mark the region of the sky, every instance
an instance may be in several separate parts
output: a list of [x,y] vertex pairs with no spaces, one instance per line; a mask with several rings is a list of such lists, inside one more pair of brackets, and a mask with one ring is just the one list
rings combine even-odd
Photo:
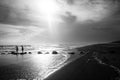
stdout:
[[118,0],[0,0],[0,44],[42,44],[53,43],[51,44],[58,43],[79,43],[83,44],[94,43],[105,42],[117,40],[120,40],[120,35],[119,37],[120,31],[120,22],[119,24],[120,18],[120,6],[119,8],[120,1]]

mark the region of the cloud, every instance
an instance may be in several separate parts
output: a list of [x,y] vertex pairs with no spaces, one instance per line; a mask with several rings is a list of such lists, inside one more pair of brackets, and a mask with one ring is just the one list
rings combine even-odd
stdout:
[[40,43],[43,39],[43,42],[46,38],[43,36],[49,36],[50,32],[49,34],[48,26],[47,22],[45,18],[45,15],[41,14],[40,10],[39,9],[39,1],[37,0],[33,0],[35,1],[31,0],[27,1],[23,0],[0,0],[0,44],[17,44],[26,43],[24,44],[35,43],[33,42],[38,41]]
[[[46,29],[44,28],[33,26],[26,27],[24,26],[16,26],[12,25],[0,24],[0,29],[1,27],[0,32],[0,44],[7,44],[5,43],[10,44],[17,44],[17,43],[21,44],[25,43],[23,44],[31,44],[34,42],[31,40],[35,40],[31,38],[35,38],[33,37],[39,35],[39,36],[44,35],[41,33],[45,33]],[[43,38],[42,36],[41,38]],[[36,39],[38,39],[37,37]]]
[[[45,21],[43,15],[38,11],[38,7],[37,10],[35,6],[34,8],[34,6],[36,3],[34,5],[33,0],[30,0],[31,2],[26,1],[22,0],[1,0],[0,3],[0,23],[6,24],[19,25],[23,25],[28,26],[33,25],[42,26],[40,25],[47,22]],[[33,4],[33,6],[32,5],[30,4]]]
[[120,38],[119,36],[120,32],[120,22],[119,24],[120,18],[120,5],[119,7],[120,2],[117,0],[58,0],[59,4],[63,6],[60,6],[63,8],[63,12],[60,16],[63,22],[59,23],[60,24],[56,26],[57,33],[58,31],[59,40],[63,42],[79,42],[77,43],[86,42],[90,42],[88,43],[97,42],[102,42],[115,40],[119,40]]
[[80,22],[84,22],[88,20],[92,20],[96,22],[97,21],[99,21],[105,18],[105,17],[109,17],[112,13],[113,15],[113,12],[117,10],[118,4],[113,2],[112,0],[107,1],[109,0],[59,0],[60,4],[64,7],[66,8],[62,8],[66,11],[69,12],[73,15],[76,16],[78,21]]
[[[120,34],[120,30],[119,25],[115,28],[114,27],[113,29],[114,25],[111,27],[112,26],[107,27],[103,27],[108,25],[101,25],[101,26],[98,24],[82,24],[82,25],[78,23],[76,24],[69,26],[71,25],[65,25],[65,29],[64,27],[61,28],[59,27],[60,34],[58,35],[60,36],[62,40],[60,41],[69,42],[79,42],[77,43],[86,42],[91,42],[89,43],[94,42],[103,42],[115,40],[119,40],[120,39],[119,34]],[[99,26],[99,28],[95,28],[97,27]]]
[[[119,24],[120,20],[120,15],[119,11],[120,9],[118,5],[116,5],[120,3],[119,2],[115,3],[112,2],[111,4],[113,4],[108,6],[110,7],[104,8],[103,7],[104,5],[103,4],[96,8],[92,8],[96,10],[95,11],[89,8],[85,8],[81,7],[82,8],[84,9],[76,12],[79,14],[79,15],[74,14],[74,10],[71,9],[71,12],[69,9],[69,13],[76,17],[75,21],[73,17],[69,16],[66,16],[65,14],[64,18],[62,18],[65,23],[60,23],[60,25],[58,27],[58,32],[60,32],[59,35],[60,36],[62,40],[60,41],[71,42],[79,42],[77,43],[86,42],[90,42],[88,43],[97,42],[103,42],[116,40],[120,40],[119,33],[120,35],[120,22]],[[76,4],[73,2],[76,0],[70,0],[69,5],[73,5],[72,6],[76,7]],[[107,12],[106,15],[102,14],[101,13],[101,12],[105,12],[103,11]],[[100,16],[98,17],[94,17],[94,15],[99,15],[100,13]],[[80,18],[82,16],[83,17],[85,18],[83,19],[85,20],[79,20],[83,18]],[[68,24],[69,20],[73,20],[73,21]],[[86,14],[88,14],[92,18],[88,17]],[[78,13],[82,13],[80,12],[84,13],[86,13],[83,15],[81,14]],[[89,14],[89,11],[91,12],[92,10],[92,14]],[[87,11],[88,9],[88,13],[83,12],[86,11]],[[82,1],[86,1],[88,0],[84,0]],[[86,7],[86,5],[82,5],[84,6]],[[97,8],[98,10],[97,12],[96,13]],[[99,9],[100,9],[101,9],[100,12]],[[99,7],[101,6],[102,8]],[[110,8],[113,7],[115,8]],[[104,10],[106,9],[107,11]],[[79,6],[81,6],[80,4]],[[86,16],[84,17],[84,15]],[[67,19],[65,18],[67,17]],[[112,6],[113,5],[115,6]],[[113,10],[114,9],[116,10]]]
[[71,24],[75,22],[76,22],[77,18],[76,20],[77,17],[73,15],[69,12],[66,12],[66,15],[61,15],[61,17],[64,23]]
[[[120,17],[120,8],[119,4],[120,4],[119,0],[55,0],[60,9],[60,13],[59,11],[55,16],[54,24],[51,28],[51,29],[53,35],[52,36],[58,38],[57,40],[59,40],[63,42],[97,42],[115,40],[120,39],[120,37],[118,35],[120,32],[120,27],[119,29],[120,23],[119,25]],[[48,42],[52,41],[51,36],[47,22],[47,21],[44,14],[42,13],[40,9],[41,9],[39,5],[41,0],[28,0],[30,1],[24,0],[0,0],[0,43],[28,43],[28,42],[32,43]]]

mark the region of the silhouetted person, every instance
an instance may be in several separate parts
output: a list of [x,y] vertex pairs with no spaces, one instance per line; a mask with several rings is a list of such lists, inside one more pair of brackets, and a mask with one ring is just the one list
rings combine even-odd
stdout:
[[21,46],[22,53],[24,53],[24,46]]
[[18,49],[19,50],[17,45],[16,48],[16,53],[18,53]]

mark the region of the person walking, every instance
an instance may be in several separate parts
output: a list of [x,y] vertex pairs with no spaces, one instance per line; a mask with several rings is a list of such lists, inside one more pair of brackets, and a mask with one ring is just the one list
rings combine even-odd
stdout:
[[22,44],[21,48],[23,54],[24,52],[24,46]]

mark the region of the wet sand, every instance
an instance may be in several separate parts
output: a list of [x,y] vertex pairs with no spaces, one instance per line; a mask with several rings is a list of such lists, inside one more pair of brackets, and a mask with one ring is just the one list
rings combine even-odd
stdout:
[[[88,54],[87,54],[83,56],[72,62],[56,72],[56,73],[53,74],[44,80],[116,80],[115,77],[116,79],[119,75],[117,71],[115,71],[115,69],[110,67],[109,65],[103,65],[103,64],[98,62],[94,57],[93,59],[92,53]],[[90,59],[89,61],[87,60]]]

